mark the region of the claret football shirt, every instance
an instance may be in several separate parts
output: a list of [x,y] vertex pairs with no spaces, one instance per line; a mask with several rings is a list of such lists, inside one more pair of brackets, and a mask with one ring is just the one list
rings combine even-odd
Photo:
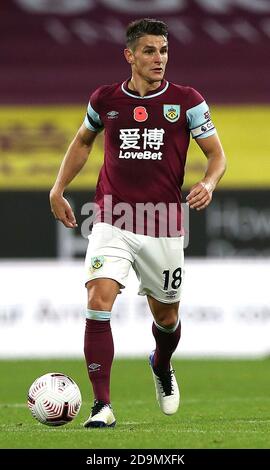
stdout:
[[100,209],[101,220],[134,232],[154,236],[178,236],[183,233],[181,218],[181,187],[183,182],[186,158],[191,133],[193,138],[205,138],[216,132],[209,113],[209,109],[203,97],[194,88],[182,86],[163,80],[159,88],[149,92],[142,98],[138,92],[128,89],[128,80],[123,83],[118,83],[100,87],[91,95],[84,123],[87,128],[96,132],[105,131],[104,163],[100,171],[96,189],[95,200]]

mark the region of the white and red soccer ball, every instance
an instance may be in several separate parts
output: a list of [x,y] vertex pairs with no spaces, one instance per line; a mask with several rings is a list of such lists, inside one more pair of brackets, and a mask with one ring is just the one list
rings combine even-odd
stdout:
[[61,373],[48,373],[36,379],[31,386],[28,393],[28,406],[34,418],[36,418],[40,423],[52,426],[61,426],[73,420],[78,415],[82,401],[81,394],[78,385],[69,377]]

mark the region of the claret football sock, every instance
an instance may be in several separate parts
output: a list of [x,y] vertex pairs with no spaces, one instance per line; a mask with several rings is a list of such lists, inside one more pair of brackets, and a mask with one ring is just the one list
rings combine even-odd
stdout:
[[170,360],[174,351],[175,351],[180,339],[181,335],[181,324],[180,321],[175,331],[171,332],[165,332],[164,329],[162,331],[153,321],[152,328],[152,332],[156,342],[156,346],[155,353],[153,359],[153,367],[156,373],[162,372],[170,370]]
[[106,404],[110,404],[110,375],[114,352],[114,347],[110,321],[102,321],[87,319],[86,320],[84,343],[84,351],[87,367],[89,377],[93,387],[94,395],[95,399]]

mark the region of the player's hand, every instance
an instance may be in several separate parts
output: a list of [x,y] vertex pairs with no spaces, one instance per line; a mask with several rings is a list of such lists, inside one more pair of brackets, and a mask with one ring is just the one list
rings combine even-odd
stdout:
[[206,182],[203,181],[196,183],[191,189],[186,199],[187,202],[190,208],[194,209],[199,210],[205,209],[210,203],[212,199],[212,195],[214,188],[213,184],[209,182]]
[[55,219],[60,221],[68,228],[74,228],[78,226],[76,222],[75,216],[71,207],[67,200],[60,194],[59,194],[52,191],[50,193],[50,200],[51,210],[55,218]]

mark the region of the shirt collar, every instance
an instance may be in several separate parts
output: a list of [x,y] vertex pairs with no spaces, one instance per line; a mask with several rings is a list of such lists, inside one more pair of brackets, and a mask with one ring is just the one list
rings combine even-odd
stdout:
[[121,87],[123,92],[129,96],[135,97],[136,98],[143,99],[155,97],[161,94],[166,91],[169,85],[169,82],[164,79],[162,80],[160,85],[157,89],[148,91],[145,96],[141,97],[138,91],[132,90],[128,88],[128,84],[131,79],[129,78],[124,82],[123,82]]

